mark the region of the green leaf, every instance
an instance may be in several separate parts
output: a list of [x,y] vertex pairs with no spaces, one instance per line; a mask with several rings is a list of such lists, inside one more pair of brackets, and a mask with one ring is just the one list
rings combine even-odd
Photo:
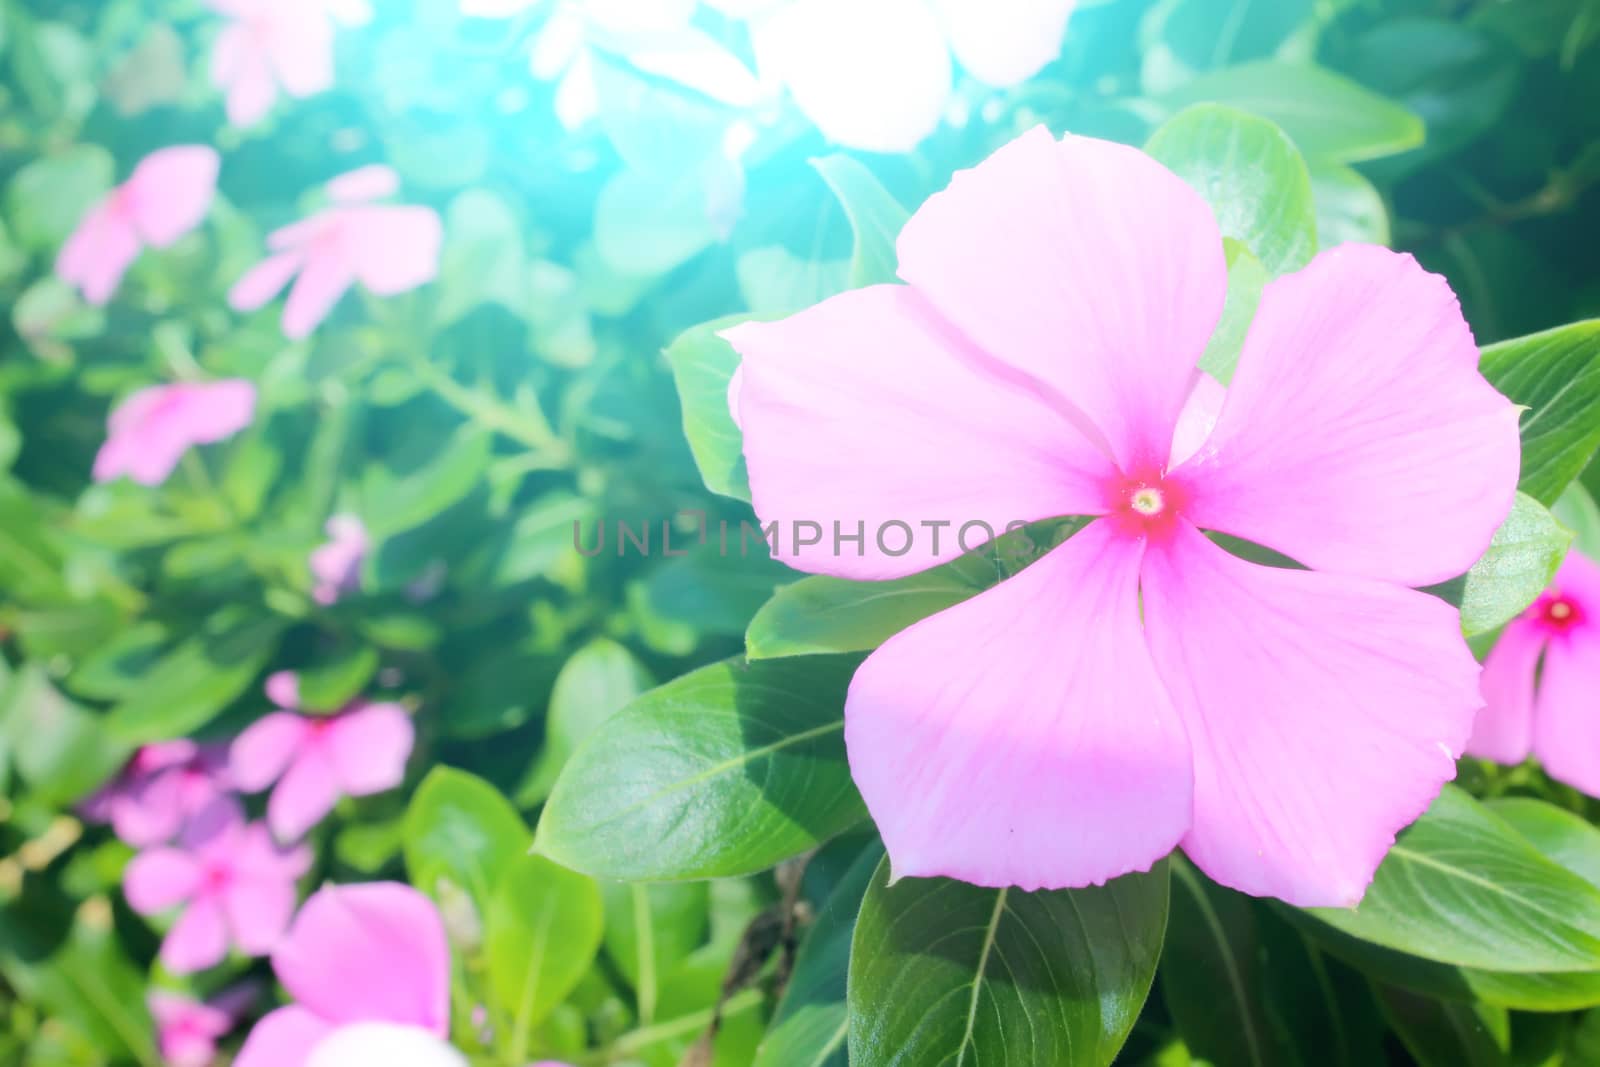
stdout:
[[560,863],[598,877],[634,881],[734,876],[757,872],[813,847],[861,820],[866,813],[849,775],[843,743],[843,705],[846,686],[859,660],[854,657],[810,657],[745,664],[735,659],[702,668],[642,696],[610,720],[570,757],[543,812],[538,831],[539,849]]
[[1313,909],[1309,912],[1328,925],[1357,938],[1429,960],[1480,969],[1510,972],[1571,972],[1600,970],[1600,890],[1540,854],[1504,821],[1462,791],[1447,785],[1427,813],[1401,835],[1380,867],[1360,906],[1353,909]]
[[555,680],[546,721],[544,746],[530,784],[519,794],[525,801],[536,802],[547,797],[559,773],[574,751],[620,710],[654,684],[647,670],[629,650],[608,638],[595,638],[569,656]]
[[757,315],[785,315],[811,306],[842,291],[848,286],[850,265],[847,261],[801,257],[781,246],[767,246],[749,250],[737,259],[736,270],[740,292],[750,312]]
[[338,711],[361,694],[377,672],[380,662],[378,651],[368,644],[343,643],[313,666],[298,673],[299,691],[302,706],[308,710],[322,712]]
[[54,251],[64,242],[90,208],[110,191],[114,178],[114,164],[110,153],[96,145],[76,145],[58,153],[38,158],[24,165],[12,178],[6,193],[6,209],[11,231],[19,245],[31,251]]
[[1356,242],[1388,245],[1391,238],[1389,214],[1382,195],[1368,179],[1353,168],[1339,164],[1324,162],[1310,168],[1310,173],[1317,218],[1319,245],[1327,249],[1343,243]]
[[913,1063],[972,1063],[1050,1064],[1054,1067],[1104,1067],[1114,1061],[1151,989],[1167,919],[1168,873],[1164,862],[1148,874],[1124,876],[1098,888],[1034,893],[978,887],[946,879],[907,879],[890,887],[887,858],[875,874],[862,904],[853,940],[848,987],[850,1062],[858,1067]]
[[733,316],[694,326],[679,336],[664,352],[672,370],[683,411],[683,430],[705,485],[710,491],[749,502],[748,474],[742,450],[742,435],[729,410],[728,385],[741,360],[736,350],[716,334],[750,318],[746,316]]
[[0,750],[7,750],[18,775],[28,784],[31,799],[46,805],[64,807],[80,800],[112,776],[132,753],[132,746],[111,735],[102,718],[62,695],[37,664],[28,663],[14,674],[0,660]]
[[1223,236],[1243,243],[1273,276],[1300,269],[1308,263],[1317,250],[1316,216],[1311,181],[1305,162],[1288,136],[1273,122],[1221,104],[1198,104],[1188,107],[1156,130],[1145,149],[1197,190],[1214,211]]
[[1379,985],[1373,989],[1385,1016],[1407,1049],[1422,1067],[1506,1067],[1509,1063],[1510,1027],[1506,1009],[1488,1005],[1432,1000],[1409,992]]
[[1271,119],[1293,139],[1308,160],[1350,163],[1392,155],[1423,144],[1426,130],[1420,118],[1409,110],[1337,74],[1317,66],[1276,60],[1264,60],[1227,68],[1201,76],[1164,95],[1161,100],[1175,108],[1206,101],[1232,106]]
[[527,306],[529,282],[519,217],[500,196],[483,188],[470,188],[457,195],[447,208],[445,231],[447,236],[440,261],[438,319],[441,326],[454,322],[478,306],[494,302],[519,317]]
[[718,204],[742,191],[743,176],[738,164],[716,152],[702,162],[665,172],[627,170],[615,174],[600,191],[595,213],[594,237],[597,250],[609,266],[626,275],[653,276],[672,271],[715,243],[719,239]]
[[850,288],[897,281],[897,265],[896,240],[911,214],[892,197],[865,165],[850,156],[835,154],[810,161],[844,208],[854,234],[854,245],[848,280]]
[[1481,367],[1483,375],[1511,400],[1530,409],[1522,418],[1522,467],[1520,489],[1549,507],[1582,471],[1600,445],[1600,320],[1587,320],[1483,348]]
[[557,1005],[564,1001],[593,963],[602,939],[603,919],[601,893],[593,881],[536,855],[517,856],[502,874],[489,907],[485,929],[485,949],[491,986],[512,1027],[511,1056],[517,1064],[526,1060],[531,1033]]
[[394,461],[398,467],[377,463],[367,465],[362,490],[364,505],[360,512],[374,540],[382,540],[426,523],[469,494],[482,481],[491,453],[491,435],[469,423],[442,444],[425,436],[414,438]]
[[1142,81],[1146,94],[1156,93],[1192,77],[1193,73],[1232,63],[1270,56],[1307,22],[1313,12],[1314,0],[1273,0],[1265,5],[1257,0],[1161,0],[1150,9],[1141,25],[1140,42],[1143,47]]
[[605,907],[604,944],[608,955],[635,990],[640,1019],[648,1024],[654,1017],[664,982],[704,942],[709,923],[710,885],[704,882],[658,885],[603,883],[601,889]]
[[1600,559],[1600,509],[1583,484],[1574,482],[1563,494],[1552,509],[1554,515],[1575,534],[1573,547],[1593,559]]
[[528,851],[532,839],[520,815],[506,798],[488,782],[466,772],[438,765],[420,783],[405,814],[403,850],[412,885],[436,896],[441,877],[472,896],[482,914],[499,882],[513,863]]
[[274,656],[285,623],[279,618],[258,616],[240,608],[227,608],[210,617],[199,633],[164,655],[145,675],[140,686],[111,711],[107,727],[121,740],[140,744],[175,738],[194,732],[246,693]]
[[1225,385],[1230,384],[1263,291],[1270,278],[1268,271],[1245,246],[1236,241],[1224,238],[1224,248],[1228,266],[1228,288],[1223,311],[1217,327],[1198,363],[1198,367]]
[[1600,887],[1600,829],[1578,814],[1544,801],[1526,797],[1506,797],[1487,801],[1486,806],[1547,857],[1595,885]]
[[1518,493],[1509,516],[1496,532],[1485,555],[1464,576],[1437,589],[1447,599],[1460,604],[1462,632],[1469,637],[1490,632],[1513,619],[1534,602],[1552,580],[1572,540],[1572,536],[1541,503],[1523,493]]

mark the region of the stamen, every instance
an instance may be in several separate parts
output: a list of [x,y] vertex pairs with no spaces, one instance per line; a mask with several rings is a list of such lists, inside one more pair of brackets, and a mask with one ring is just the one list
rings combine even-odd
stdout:
[[1130,505],[1134,511],[1146,517],[1153,517],[1162,513],[1165,509],[1165,500],[1162,492],[1159,488],[1146,487],[1136,490],[1131,496]]

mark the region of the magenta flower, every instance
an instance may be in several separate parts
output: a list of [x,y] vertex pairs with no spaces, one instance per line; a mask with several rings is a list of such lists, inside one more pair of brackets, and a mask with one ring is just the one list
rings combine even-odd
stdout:
[[343,514],[331,517],[325,526],[330,540],[311,552],[309,564],[314,580],[313,598],[318,604],[331,605],[343,595],[359,588],[360,567],[370,548],[370,538],[364,525],[358,517]]
[[166,480],[190,447],[222,441],[248,426],[254,417],[256,394],[254,386],[246,380],[232,379],[206,383],[182,383],[149,387],[133,393],[114,409],[108,420],[108,437],[97,454],[92,473],[96,481],[110,481],[124,475],[146,486],[157,486]]
[[212,809],[229,804],[226,747],[217,745],[202,746],[186,739],[143,746],[138,750],[115,779],[83,804],[84,817],[95,822],[109,823],[118,837],[133,848],[143,848],[171,842],[189,821],[205,817]]
[[126,180],[88,212],[62,248],[55,267],[61,280],[80,289],[85,299],[93,305],[107,302],[144,246],[165,248],[200,225],[213,201],[220,160],[216,151],[208,146],[188,145],[159,149],[145,157]]
[[274,1011],[257,1023],[236,1060],[235,1067],[312,1067],[316,1055],[329,1064],[404,1063],[395,1059],[334,1059],[318,1047],[333,1040],[345,1041],[341,1031],[385,1024],[411,1035],[415,1044],[438,1046],[449,1032],[450,955],[444,925],[434,904],[419,892],[394,882],[324,887],[306,902],[287,937],[273,954],[273,970],[296,1003]]
[[308,871],[312,857],[306,848],[284,849],[275,845],[264,826],[245,823],[236,804],[207,818],[191,822],[180,835],[176,847],[161,847],[141,852],[130,862],[124,876],[124,892],[132,909],[150,916],[176,908],[183,909],[163,941],[159,958],[173,973],[188,974],[214,966],[226,957],[230,943],[248,956],[267,955],[281,938],[293,914],[296,898],[296,880]]
[[[1221,235],[1207,203],[1169,171],[1133,148],[1076,136],[1058,142],[1041,127],[1008,145],[923,205],[898,239],[899,273],[909,284],[845,293],[781,322],[739,325],[726,336],[744,358],[737,396],[755,508],[763,522],[814,522],[849,539],[779,552],[796,568],[864,580],[912,574],[979,544],[1012,523],[1084,514],[1099,518],[1017,576],[890,639],[855,674],[844,713],[851,771],[886,842],[896,876],[945,875],[988,886],[1079,887],[1147,868],[1178,845],[1217,882],[1300,905],[1353,905],[1395,837],[1449,780],[1481,699],[1455,608],[1415,589],[1464,572],[1482,553],[1512,504],[1520,460],[1516,409],[1476,372],[1477,348],[1449,287],[1406,256],[1373,246],[1343,245],[1267,287],[1215,425],[1191,411],[1193,454],[1172,448],[1202,353],[1222,311],[1227,282]],[[1200,531],[1223,531],[1278,551],[1311,570],[1264,567],[1230,554]]]
[[[393,703],[374,703],[358,700],[332,716],[303,716],[287,709],[264,716],[234,739],[230,754],[231,775],[244,792],[258,792],[277,783],[268,802],[267,821],[280,841],[296,841],[330,812],[342,796],[359,797],[383,792],[400,785],[414,741],[414,728],[403,706]],[[291,672],[279,672],[267,680],[267,696],[284,709],[299,705],[297,680]]]
[[234,1028],[239,1018],[256,996],[255,986],[238,986],[206,1003],[180,994],[157,990],[148,995],[148,1004],[156,1026],[159,1045],[164,1063],[171,1067],[211,1067],[217,1056],[217,1042]]
[[442,240],[442,224],[432,208],[374,203],[398,190],[398,176],[389,167],[373,165],[347,173],[327,183],[333,205],[301,221],[276,230],[267,239],[273,254],[245,274],[232,288],[228,299],[235,310],[250,311],[265,305],[298,273],[283,314],[284,333],[293,340],[308,336],[327,315],[350,286],[358,281],[375,295],[394,295],[421,286],[436,277]]
[[1509,764],[1520,763],[1533,753],[1552,777],[1588,794],[1600,797],[1600,719],[1596,715],[1600,681],[1600,566],[1574,550],[1570,552],[1549,589],[1524,614],[1507,626],[1485,662],[1481,687],[1486,707],[1479,713],[1466,751],[1473,756]]
[[358,26],[371,16],[363,0],[206,0],[209,7],[230,19],[217,36],[212,55],[211,74],[213,84],[225,92],[228,121],[241,128],[256,123],[271,110],[280,87],[290,97],[304,98],[326,90],[334,85],[334,22]]

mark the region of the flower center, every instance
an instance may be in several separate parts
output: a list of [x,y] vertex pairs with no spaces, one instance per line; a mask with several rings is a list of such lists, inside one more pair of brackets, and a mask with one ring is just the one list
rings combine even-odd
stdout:
[[1108,485],[1110,517],[1128,534],[1141,537],[1161,535],[1171,530],[1183,507],[1185,497],[1181,484],[1165,479],[1162,472],[1157,471],[1141,477],[1120,477]]
[[1130,496],[1129,505],[1133,511],[1148,518],[1160,515],[1166,508],[1165,496],[1160,488],[1152,487],[1143,487],[1134,490]]
[[1545,623],[1559,630],[1566,630],[1580,621],[1582,614],[1577,604],[1566,597],[1558,596],[1545,603],[1542,614]]

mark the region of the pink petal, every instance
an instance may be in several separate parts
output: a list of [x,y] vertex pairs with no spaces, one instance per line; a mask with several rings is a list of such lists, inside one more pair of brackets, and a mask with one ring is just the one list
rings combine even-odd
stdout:
[[449,950],[443,924],[433,903],[414,889],[393,883],[328,886],[312,896],[300,911],[286,940],[273,955],[274,968],[281,982],[299,1002],[331,1022],[387,1021],[416,1025],[442,1037],[448,1033],[450,968]]
[[269,954],[283,939],[294,913],[297,896],[294,882],[272,877],[238,879],[227,888],[221,899],[234,944],[248,956],[263,956]]
[[269,675],[264,686],[265,696],[280,708],[293,710],[301,707],[298,675],[291,671],[279,671]]
[[402,705],[391,703],[375,703],[361,706],[339,716],[328,725],[323,740],[345,796],[363,796],[383,792],[399,785],[404,779],[405,767],[414,743],[414,727]]
[[268,822],[278,840],[286,842],[298,840],[331,812],[341,795],[336,772],[321,744],[316,740],[308,738],[285,772],[269,799],[267,812]]
[[1131,477],[1161,470],[1169,456],[1175,424],[1190,390],[1193,371],[1222,313],[1228,275],[1221,237],[1209,205],[1189,186],[1144,153],[1127,146],[1073,135],[1059,143],[1041,126],[1006,145],[974,169],[958,173],[947,190],[932,197],[905,226],[899,238],[900,273],[989,356],[1025,374],[1099,430],[1108,451]]
[[145,157],[138,165],[124,188],[133,222],[146,241],[157,247],[166,247],[198,226],[209,211],[214,195],[221,160],[215,149],[202,145],[182,145],[159,150]]
[[125,476],[138,483],[148,486],[160,485],[169,477],[189,447],[189,443],[178,435],[162,428],[152,431],[108,437],[98,452],[92,469],[93,479],[102,482]]
[[285,306],[283,325],[285,335],[292,340],[303,339],[315,329],[338,302],[353,281],[352,268],[338,250],[326,250],[319,254],[310,255],[305,260],[299,277],[291,291]]
[[1149,867],[1174,847],[1190,825],[1191,759],[1179,719],[1162,687],[1140,629],[1138,583],[1143,541],[1118,535],[1109,522],[1095,522],[1026,570],[981,595],[920,622],[887,642],[862,665],[851,684],[844,714],[851,771],[887,845],[894,877],[943,875],[987,886],[1017,885],[1027,890],[1094,884]]
[[221,88],[226,87],[226,112],[230,123],[240,129],[255,125],[270,112],[276,100],[278,89],[272,71],[270,58],[244,27],[234,26],[224,31],[224,36],[232,32],[236,37],[220,36],[213,57],[213,81]]
[[242,379],[226,379],[207,383],[193,383],[175,387],[183,391],[183,403],[172,415],[174,428],[189,442],[195,444],[215,443],[227,439],[250,425],[254,418],[256,399],[256,388],[250,381]]
[[393,168],[380,164],[373,164],[348,172],[329,181],[326,186],[328,194],[333,201],[341,203],[359,203],[375,200],[395,194],[399,188],[399,176]]
[[436,278],[442,243],[442,226],[438,215],[431,208],[411,206],[371,206],[350,211],[345,231],[355,275],[366,288],[378,295],[394,295],[423,285]]
[[[763,522],[779,523],[777,558],[799,569],[854,578],[887,578],[919,571],[988,541],[981,522],[998,535],[1011,523],[1104,510],[1102,484],[1113,472],[1108,460],[1027,385],[1001,377],[911,289],[899,286],[878,286],[842,294],[778,323],[744,323],[724,335],[744,358],[740,372],[739,405],[755,509]],[[794,534],[797,522],[816,523],[821,542],[797,552]],[[835,523],[846,538],[862,531],[863,544],[833,542]]]
[[79,288],[86,302],[97,305],[105,304],[119,287],[122,277],[141,251],[138,234],[125,209],[119,206],[116,199],[120,193],[113,193],[111,198],[89,212],[63,246],[56,263],[56,270],[62,280]]
[[315,1047],[334,1029],[333,1025],[300,1006],[294,1005],[276,1010],[260,1020],[251,1032],[232,1067],[303,1067]]
[[173,973],[183,975],[205,970],[221,962],[226,957],[228,949],[227,929],[219,902],[214,896],[202,895],[193,899],[166,936],[160,949],[160,959]]
[[1592,796],[1600,796],[1600,707],[1600,626],[1590,625],[1553,637],[1546,648],[1533,723],[1533,750],[1551,777]]
[[201,869],[196,860],[186,852],[171,848],[156,848],[139,853],[128,865],[123,874],[123,890],[130,907],[142,915],[152,915],[165,911],[187,900],[196,892],[201,880]]
[[308,740],[312,727],[309,721],[300,716],[286,712],[275,712],[262,717],[236,737],[230,749],[230,773],[238,788],[247,793],[260,792],[280,779]]
[[134,848],[144,848],[167,843],[177,834],[187,813],[182,802],[182,784],[179,774],[163,771],[144,776],[130,783],[113,798],[110,804],[111,825],[118,838]]
[[1485,661],[1480,683],[1484,706],[1478,713],[1465,752],[1475,757],[1513,765],[1527,759],[1532,745],[1536,670],[1548,637],[1535,622],[1521,618],[1508,625]]
[[263,306],[277,295],[301,267],[305,258],[298,252],[275,254],[259,263],[238,280],[230,290],[228,296],[229,306],[238,311],[252,311]]
[[331,88],[334,83],[334,28],[325,11],[311,4],[291,2],[282,6],[272,17],[270,34],[262,43],[273,71],[287,94],[293,97],[307,97]]
[[1011,87],[1028,80],[1060,55],[1067,22],[1078,0],[933,0],[932,6],[940,16],[959,64],[980,81],[995,87]]
[[1277,897],[1297,906],[1354,906],[1397,832],[1419,816],[1453,773],[1479,703],[1478,668],[1460,635],[1458,613],[1443,601],[1418,592],[1360,578],[1257,566],[1226,553],[1185,522],[1147,552],[1142,584],[1146,630],[1157,665],[1186,724],[1195,759],[1194,826],[1182,843],[1185,851],[1213,880],[1247,893]]
[[1187,467],[1194,497],[1186,517],[1202,528],[1221,530],[1273,548],[1311,567],[1419,586],[1458,576],[1480,557],[1511,507],[1520,467],[1517,409],[1477,373],[1478,350],[1451,291],[1443,278],[1426,273],[1411,257],[1373,246],[1348,244],[1321,254],[1306,269],[1268,283],[1214,434]]
[[304,1067],[469,1067],[468,1060],[449,1043],[421,1028],[383,1022],[362,1022],[343,1027],[331,1034],[314,1049]]

